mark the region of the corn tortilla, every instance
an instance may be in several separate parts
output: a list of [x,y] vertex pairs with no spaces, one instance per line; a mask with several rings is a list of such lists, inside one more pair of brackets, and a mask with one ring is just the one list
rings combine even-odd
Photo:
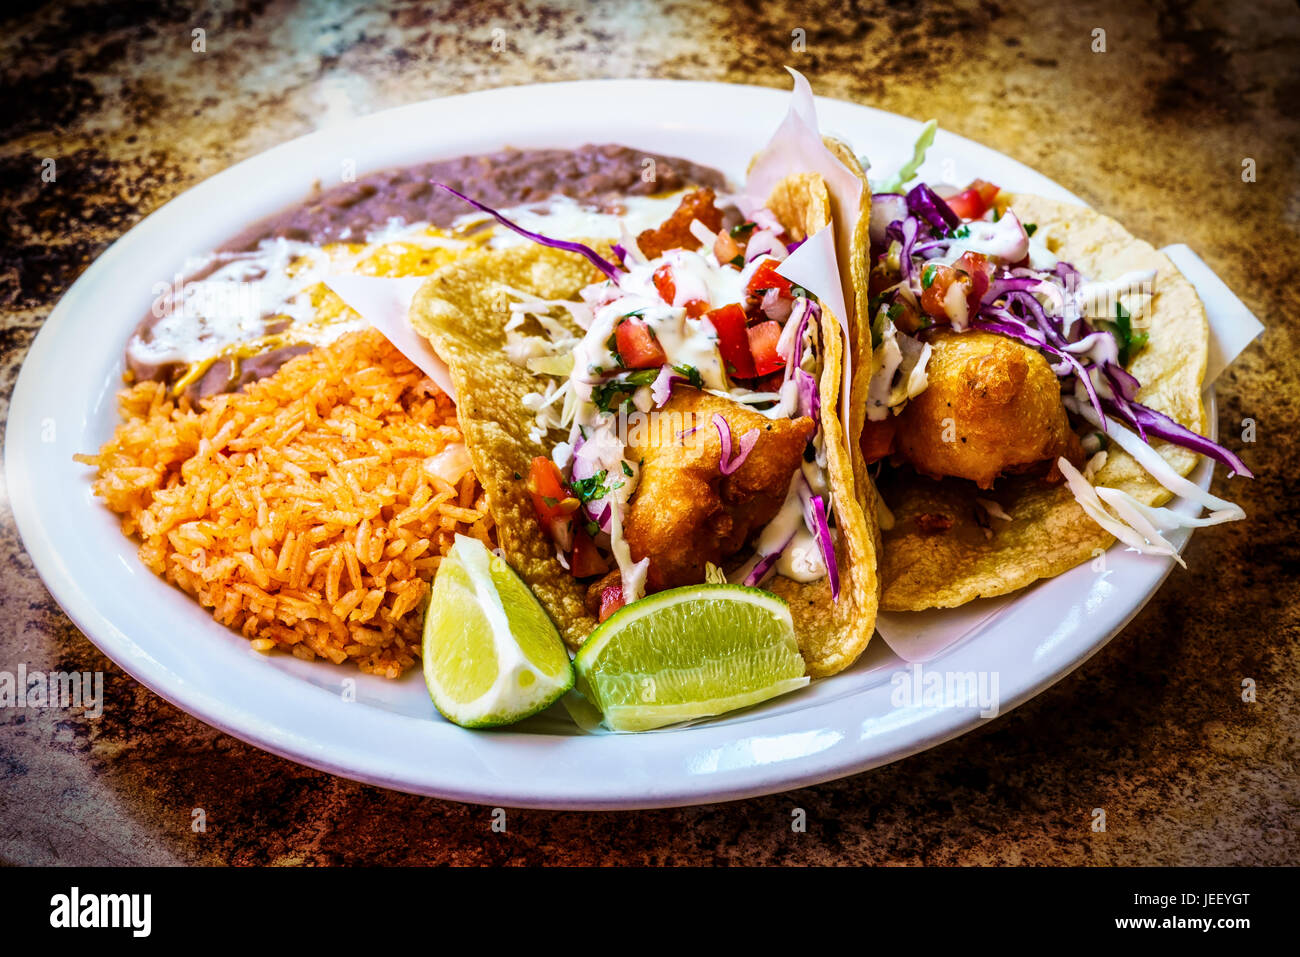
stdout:
[[[900,468],[881,482],[880,492],[895,518],[894,528],[883,533],[883,609],[894,611],[957,606],[977,598],[1007,594],[1042,578],[1058,575],[1106,549],[1115,539],[1085,515],[1066,485],[1025,478],[1000,479],[992,492],[981,492],[971,483],[950,479],[934,481]],[[1200,392],[1208,355],[1208,325],[1205,310],[1191,284],[1164,254],[1131,235],[1115,220],[1086,208],[1036,196],[1012,195],[1009,204],[1023,222],[1037,224],[1035,238],[1061,259],[1074,265],[1089,280],[1110,280],[1135,270],[1156,270],[1154,293],[1143,326],[1150,340],[1127,367],[1142,385],[1137,400],[1203,435],[1207,425]],[[1096,474],[1093,484],[1121,489],[1148,505],[1160,505],[1172,496],[1130,456],[1111,443],[1105,466]],[[1189,474],[1199,458],[1194,452],[1158,439],[1151,444],[1181,476]],[[980,524],[976,497],[997,502],[1013,518]],[[916,519],[926,514],[947,516],[953,524],[946,532],[927,532]],[[866,301],[865,277],[857,287],[860,308]]]
[[[540,444],[529,437],[534,415],[523,406],[523,397],[539,387],[536,377],[506,357],[504,285],[547,299],[573,298],[593,279],[591,266],[583,257],[543,246],[487,251],[438,271],[421,289],[412,306],[412,323],[449,367],[457,392],[461,426],[474,468],[484,490],[505,556],[547,608],[570,648],[577,648],[596,625],[584,606],[585,587],[560,566],[552,542],[537,519],[523,479],[534,456],[549,455],[552,443]],[[864,474],[856,437],[849,438],[835,411],[838,407],[844,343],[839,321],[823,303],[820,327],[823,366],[819,390],[838,541],[836,551],[841,580],[840,598],[833,601],[827,579],[805,584],[775,576],[765,587],[789,602],[799,644],[811,676],[833,675],[855,661],[873,634],[880,588],[875,562],[879,549],[874,492],[855,477]],[[805,238],[830,222],[830,199],[824,182],[816,174],[790,177],[775,188],[769,206],[793,238]]]

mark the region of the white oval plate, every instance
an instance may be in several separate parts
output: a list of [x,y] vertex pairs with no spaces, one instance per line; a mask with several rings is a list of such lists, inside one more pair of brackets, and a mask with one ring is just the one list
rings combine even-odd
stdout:
[[[115,426],[123,344],[154,298],[153,284],[171,281],[189,256],[209,252],[253,221],[303,198],[313,181],[337,183],[346,162],[359,172],[512,146],[561,147],[590,142],[619,143],[711,164],[739,181],[750,157],[783,118],[789,96],[781,91],[733,85],[633,80],[523,86],[417,103],[318,131],[254,157],[207,180],[155,212],[100,256],[60,301],[31,347],[12,397],[6,441],[7,479],[19,532],[50,592],[79,628],[126,672],[171,702],[221,730],[299,763],[376,785],[469,802],[540,808],[635,808],[714,802],[810,785],[887,763],[952,738],[982,721],[977,707],[893,706],[891,677],[906,667],[878,637],[851,670],[750,711],[680,729],[634,735],[584,735],[555,717],[535,720],[524,730],[472,733],[438,717],[416,671],[396,682],[285,655],[266,657],[143,567],[112,514],[91,495],[89,470],[72,462],[73,453],[96,451]],[[1051,685],[1092,655],[1136,614],[1172,568],[1172,562],[1112,549],[1103,575],[1086,564],[1025,591],[995,620],[925,666],[935,671],[997,674],[1002,714]],[[941,130],[922,174],[960,182],[978,176],[1011,188],[1081,203],[1079,198],[1019,162]],[[895,169],[909,154],[919,122],[846,102],[819,99],[821,125],[870,155],[878,171]],[[355,680],[355,701],[341,694],[346,679]],[[1206,486],[1210,472],[1204,465],[1193,478]]]

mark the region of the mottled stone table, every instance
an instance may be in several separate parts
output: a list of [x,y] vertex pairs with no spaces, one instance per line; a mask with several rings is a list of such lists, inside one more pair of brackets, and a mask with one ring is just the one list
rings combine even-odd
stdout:
[[[0,669],[105,670],[107,703],[99,720],[75,712],[0,710],[0,861],[112,863],[719,862],[968,863],[1280,863],[1300,860],[1297,757],[1298,508],[1299,287],[1300,15],[1282,0],[1241,9],[1205,2],[1060,4],[1005,0],[950,5],[665,3],[649,1],[602,6],[529,4],[224,3],[197,17],[167,3],[59,4],[6,17],[0,30],[0,188],[6,196],[0,223],[0,415],[31,340],[60,295],[94,256],[151,210],[219,169],[328,122],[404,103],[498,85],[605,76],[652,76],[782,85],[781,63],[802,68],[820,93],[926,118],[1033,165],[1158,244],[1188,242],[1270,326],[1219,384],[1219,427],[1229,433],[1253,417],[1259,438],[1244,454],[1260,478],[1232,486],[1252,520],[1197,533],[1179,570],[1124,632],[1077,672],[1031,702],[974,733],[881,770],[780,796],[704,808],[621,814],[511,813],[506,834],[492,833],[488,810],[386,792],[297,767],[211,729],[127,678],[77,631],[47,595],[17,537],[6,497],[0,498]],[[58,161],[57,184],[41,184],[43,159]],[[793,807],[807,810],[807,833],[791,832]],[[1090,810],[1107,809],[1106,833],[1092,831]],[[207,831],[191,831],[193,807],[206,808]],[[1255,679],[1258,701],[1240,700],[1244,677]],[[206,52],[193,53],[194,29],[205,30]],[[1245,159],[1255,160],[1256,182],[1242,182]]]

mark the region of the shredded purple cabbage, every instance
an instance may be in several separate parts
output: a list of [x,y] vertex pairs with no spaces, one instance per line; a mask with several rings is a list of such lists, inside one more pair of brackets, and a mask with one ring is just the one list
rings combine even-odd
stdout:
[[833,600],[838,600],[840,590],[839,573],[833,541],[828,524],[826,510],[823,499],[820,495],[811,495],[805,499],[805,521],[810,530],[814,532],[825,563]]
[[982,298],[982,304],[990,304],[1012,291],[1027,291],[1038,285],[1041,280],[1033,277],[1005,277],[993,280]]
[[[820,306],[809,298],[803,298],[804,305],[791,347],[791,353],[787,360],[784,380],[788,380],[793,374],[794,369],[797,368],[802,351],[802,344],[810,317],[815,316],[820,317]],[[787,318],[787,322],[793,320]]]
[[936,233],[942,233],[959,225],[960,219],[944,200],[937,195],[925,183],[920,183],[906,194],[907,206],[911,213],[924,219]]
[[[1111,332],[1092,328],[1082,316],[1067,336],[1064,318],[1048,311],[1028,290],[1040,282],[1038,277],[1019,275],[994,280],[971,327],[1005,335],[1041,351],[1056,359],[1052,369],[1060,376],[1073,375],[1082,384],[1104,430],[1107,414],[1130,426],[1147,443],[1154,436],[1205,455],[1226,466],[1233,473],[1253,478],[1253,474],[1238,456],[1225,447],[1186,428],[1165,415],[1135,401],[1141,386],[1139,380],[1115,361],[1107,359],[1085,365],[1074,353],[1086,353]],[[1070,263],[1058,262],[1050,273],[1067,285],[1079,283],[1081,276]],[[1006,305],[995,304],[1000,297]]]
[[899,255],[899,262],[902,279],[907,282],[911,282],[914,266],[912,259],[912,253],[919,231],[919,227],[916,219],[911,216],[901,221],[900,229],[901,239],[901,247]]
[[743,584],[750,587],[757,587],[767,575],[793,539],[793,533],[779,548],[767,555],[761,556],[757,562],[744,579]]
[[878,193],[872,195],[869,229],[869,237],[873,247],[884,244],[886,227],[900,221],[908,216],[907,202],[901,193]]
[[813,375],[802,369],[797,369],[795,373],[796,387],[798,391],[799,403],[799,413],[812,419],[815,423],[819,423],[820,409],[820,400],[817,382]]
[[1116,392],[1129,402],[1135,401],[1140,387],[1139,381],[1125,369],[1117,364],[1107,363],[1104,371],[1112,383]]
[[727,420],[719,413],[714,413],[712,420],[719,434],[721,445],[721,452],[719,464],[719,470],[722,475],[729,476],[738,470],[743,464],[754,447],[759,437],[759,429],[753,428],[740,437],[738,450],[733,460],[732,455],[732,433]]
[[491,207],[471,198],[444,184],[434,181],[429,181],[435,186],[459,198],[475,208],[492,216],[500,223],[518,234],[541,245],[581,254],[586,258],[609,279],[616,281],[621,271],[618,267],[606,260],[590,247],[578,242],[553,239],[525,229],[507,218]]
[[1166,415],[1136,402],[1130,402],[1129,406],[1137,420],[1147,431],[1158,437],[1205,455],[1222,464],[1233,473],[1254,479],[1254,474],[1237,455],[1215,442],[1188,429]]

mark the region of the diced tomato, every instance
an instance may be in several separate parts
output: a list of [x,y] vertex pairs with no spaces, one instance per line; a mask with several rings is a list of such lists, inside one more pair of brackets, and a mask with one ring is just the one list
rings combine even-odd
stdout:
[[598,620],[602,622],[625,604],[623,590],[621,583],[617,585],[608,586],[602,589],[600,597],[600,608]]
[[718,334],[718,349],[730,376],[742,379],[749,379],[757,375],[747,333],[747,318],[744,311],[739,304],[730,304],[723,307],[709,311],[706,316]]
[[630,369],[641,369],[658,368],[666,362],[666,354],[646,323],[637,319],[629,318],[621,322],[616,329],[616,345],[624,367]]
[[986,207],[990,208],[994,206],[998,195],[1001,191],[998,186],[982,179],[977,179],[972,181],[968,188],[977,190],[979,193]]
[[653,274],[653,282],[662,300],[672,306],[676,295],[675,282],[673,278],[671,268],[667,262],[656,268]]
[[867,464],[871,464],[891,454],[895,450],[896,430],[895,416],[891,415],[880,421],[868,420],[864,424],[860,445],[862,452]]
[[[969,275],[950,266],[938,264],[928,264],[922,267],[922,277],[923,291],[921,297],[921,308],[929,316],[941,323],[951,323],[955,317],[949,313],[949,305],[964,306],[969,310],[969,301],[973,288],[973,281]],[[950,288],[955,284],[959,284],[963,287],[961,293],[962,298],[955,301],[949,299]]]
[[[653,275],[654,284],[662,300],[670,305],[674,303],[676,296],[676,289],[670,265],[665,263],[657,268]],[[707,312],[709,307],[705,300],[691,299],[684,306],[687,316],[697,318]]]
[[584,578],[603,574],[608,570],[606,561],[601,555],[593,540],[584,528],[579,527],[574,529],[572,553],[570,559],[570,567],[572,575],[577,578]]
[[789,297],[791,293],[792,283],[777,273],[775,268],[780,264],[771,258],[762,262],[752,275],[747,285],[746,290],[750,295],[761,296],[764,290],[775,288],[779,290],[782,297]]
[[570,496],[559,469],[551,459],[545,456],[536,456],[532,460],[528,482],[528,489],[532,497],[537,515],[545,522],[563,513],[558,503]]
[[964,190],[946,200],[950,208],[963,220],[979,219],[992,207],[1000,190],[996,185],[977,179]]
[[553,540],[562,547],[567,548],[572,534],[573,513],[579,504],[567,488],[557,467],[552,460],[544,456],[537,456],[532,460],[527,486],[538,518]]
[[749,327],[747,331],[749,346],[757,376],[764,376],[783,369],[787,361],[778,354],[777,347],[782,331],[781,324],[773,320],[768,320]]
[[972,285],[967,297],[969,311],[972,316],[979,308],[980,300],[989,287],[994,269],[987,257],[982,254],[967,251],[958,259],[954,265],[957,270],[965,273],[971,277]]
[[972,220],[980,218],[987,209],[978,191],[973,189],[967,189],[946,199],[947,204],[961,220]]

